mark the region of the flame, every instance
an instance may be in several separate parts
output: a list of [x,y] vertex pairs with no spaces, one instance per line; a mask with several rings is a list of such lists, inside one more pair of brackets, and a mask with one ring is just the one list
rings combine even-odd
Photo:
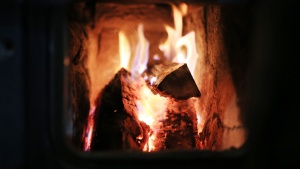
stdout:
[[[187,63],[189,69],[193,77],[194,77],[196,64],[197,63],[198,55],[196,48],[195,36],[195,32],[194,31],[190,32],[184,36],[182,36],[182,20],[183,16],[187,14],[187,12],[188,8],[186,4],[183,3],[178,6],[172,5],[174,21],[175,28],[173,28],[167,25],[164,25],[165,29],[167,33],[168,37],[164,43],[160,44],[159,48],[164,54],[167,59],[166,59],[169,63],[173,62],[182,63]],[[183,51],[183,47],[187,48],[187,52]]]
[[179,3],[179,8],[181,13],[183,16],[187,15],[188,9],[188,7],[186,3],[181,3],[180,5]]
[[[195,36],[195,32],[193,31],[184,36],[179,39],[178,40],[176,44],[177,55],[176,56],[175,61],[177,60],[178,63],[187,63],[187,65],[190,71],[193,76],[194,77],[196,65],[197,64],[198,54],[196,49]],[[185,54],[184,53],[181,48],[183,48],[181,47],[185,46],[187,50]]]
[[137,30],[138,37],[138,41],[136,47],[135,54],[133,59],[133,63],[130,65],[131,50],[129,41],[126,36],[124,32],[120,31],[119,34],[119,45],[120,51],[119,49],[120,61],[120,65],[121,69],[122,67],[131,72],[134,79],[139,76],[147,69],[147,65],[149,57],[149,47],[150,45],[144,35],[143,25],[139,23]]
[[129,62],[131,54],[129,41],[128,40],[124,32],[120,31],[119,34],[119,47],[120,63],[120,68],[130,69],[129,68]]
[[95,111],[96,107],[94,106],[92,106],[89,112],[88,119],[87,127],[84,134],[85,134],[84,141],[84,149],[85,151],[89,151],[90,149],[91,141],[93,133],[94,123],[94,119]]
[[138,43],[136,49],[133,63],[131,73],[132,71],[133,78],[138,77],[147,69],[147,65],[149,57],[149,43],[146,39],[143,32],[143,25],[141,24],[139,24],[138,29]]
[[168,61],[172,61],[172,57],[173,59],[176,55],[176,50],[175,52],[176,46],[176,44],[178,40],[182,35],[182,14],[180,11],[176,6],[172,4],[171,7],[172,7],[174,23],[175,29],[167,25],[164,25],[165,28],[167,33],[168,37],[164,43],[160,44],[159,48],[160,48],[161,51],[163,51],[165,56],[168,60]]
[[145,83],[141,83],[140,90],[140,99],[136,101],[136,103],[138,110],[138,116],[139,120],[144,122],[148,125],[149,125],[153,133],[149,138],[148,143],[144,148],[144,151],[154,151],[155,149],[154,143],[155,141],[156,136],[156,132],[160,127],[159,121],[161,121],[165,116],[165,111],[167,104],[168,100],[164,97],[157,95],[153,94],[149,88],[147,87]]
[[[143,151],[155,151],[156,149],[155,145],[156,133],[161,128],[160,123],[165,117],[165,112],[168,100],[162,96],[153,94],[144,81],[138,81],[139,77],[147,70],[147,65],[149,58],[149,43],[144,35],[143,25],[139,23],[137,30],[137,41],[135,51],[131,51],[130,44],[124,32],[120,31],[119,36],[120,67],[126,68],[127,70],[131,72],[133,78],[139,86],[139,97],[136,101],[138,111],[137,115],[140,121],[142,121],[149,125],[152,131],[151,136],[149,132],[149,138],[148,142],[143,149]],[[172,5],[174,21],[174,28],[167,25],[164,25],[166,31],[168,35],[168,37],[165,42],[159,45],[159,49],[163,52],[167,64],[175,62],[180,63],[187,63],[187,64],[193,77],[198,56],[196,48],[195,38],[195,34],[193,31],[182,37],[183,21],[183,16],[187,14],[187,5],[183,3],[178,6]],[[157,81],[157,77],[147,75],[141,80],[146,80],[153,84]],[[153,59],[155,60],[159,60],[158,56],[154,54]],[[201,116],[197,116],[198,124],[200,124]],[[133,63],[130,63],[131,59]]]

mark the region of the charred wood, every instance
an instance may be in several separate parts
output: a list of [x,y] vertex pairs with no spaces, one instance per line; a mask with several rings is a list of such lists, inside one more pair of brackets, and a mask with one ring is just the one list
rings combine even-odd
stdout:
[[[104,150],[142,150],[147,143],[151,134],[155,134],[155,139],[154,143],[155,151],[159,150],[176,149],[193,149],[197,148],[197,141],[198,137],[197,130],[197,120],[195,106],[195,97],[184,100],[179,100],[159,91],[156,86],[150,86],[152,91],[156,91],[155,93],[167,99],[168,105],[164,111],[165,117],[159,121],[157,121],[159,127],[152,131],[148,125],[138,119],[138,109],[136,103],[139,98],[140,91],[131,77],[130,73],[124,69],[121,69],[99,95],[99,99],[97,105],[95,120],[95,131],[91,146],[91,151]],[[166,83],[171,83],[171,81],[166,81]]]
[[172,63],[174,64],[166,65],[158,65],[154,66],[152,70],[151,70],[154,76],[157,77],[157,81],[154,84],[161,93],[162,94],[166,95],[179,100],[184,100],[188,99],[192,97],[198,97],[202,96],[186,64]]
[[162,122],[162,126],[161,130],[163,131],[157,137],[163,137],[163,144],[158,148],[159,150],[170,149],[195,149],[198,147],[197,142],[198,138],[197,129],[197,120],[194,101],[193,99],[183,100],[177,100],[170,98],[167,110],[166,111],[166,119]]
[[147,138],[144,133],[148,133],[149,128],[150,127],[139,121],[136,115],[137,113],[137,109],[135,104],[138,94],[135,88],[131,82],[131,77],[129,72],[122,68],[102,91],[99,95],[95,118],[95,130],[91,145],[91,151],[104,150],[142,150],[143,146],[147,142]]

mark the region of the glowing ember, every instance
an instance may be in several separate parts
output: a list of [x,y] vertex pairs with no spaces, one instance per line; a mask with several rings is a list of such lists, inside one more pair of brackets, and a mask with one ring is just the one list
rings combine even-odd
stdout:
[[152,135],[150,135],[148,142],[148,143],[145,147],[149,146],[148,147],[148,149],[144,147],[144,150],[149,150],[147,151],[155,150],[154,144],[156,132],[155,131],[159,129],[159,121],[163,119],[165,116],[165,111],[167,104],[167,99],[158,95],[154,95],[151,91],[146,85],[145,83],[141,83],[140,88],[140,99],[136,101],[137,106],[138,110],[138,117],[140,121],[144,121],[153,131]]
[[86,129],[84,133],[85,134],[84,141],[84,149],[85,151],[89,151],[90,149],[91,141],[93,133],[94,123],[94,119],[95,111],[96,107],[94,106],[93,105],[89,112],[88,119],[88,121]]

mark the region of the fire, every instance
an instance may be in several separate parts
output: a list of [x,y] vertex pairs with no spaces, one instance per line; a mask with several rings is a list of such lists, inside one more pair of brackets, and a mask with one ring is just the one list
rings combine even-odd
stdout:
[[[144,151],[148,151],[155,150],[154,144],[155,138],[155,128],[156,130],[158,125],[157,120],[164,117],[164,113],[163,111],[165,108],[167,100],[159,95],[154,95],[151,91],[146,85],[145,81],[136,81],[139,87],[140,99],[136,100],[136,104],[138,109],[138,116],[139,120],[145,122],[154,131],[152,135],[149,135],[149,139],[148,144],[144,147]],[[147,69],[147,65],[149,57],[149,43],[146,39],[144,35],[143,29],[143,25],[140,24],[137,30],[138,36],[138,41],[136,46],[136,50],[132,53],[135,53],[133,57],[133,62],[130,66],[130,59],[131,53],[128,39],[125,37],[123,32],[119,32],[119,38],[121,63],[121,67],[128,68],[126,69],[132,73],[133,80],[137,78],[135,77],[140,77],[145,70]],[[157,78],[155,77],[151,77],[145,76],[144,79],[150,78],[150,83],[154,83]]]
[[120,67],[117,69],[123,68],[128,69],[130,56],[131,55],[130,46],[128,39],[126,37],[125,33],[121,31],[119,33],[119,47],[120,63]]
[[[182,3],[179,7],[179,8],[174,5],[172,5],[175,27],[176,28],[173,28],[167,25],[164,25],[165,28],[168,35],[168,37],[165,42],[160,45],[159,47],[161,51],[163,51],[169,62],[186,63],[187,63],[189,69],[192,74],[193,78],[195,73],[195,69],[198,57],[199,57],[196,48],[195,35],[194,31],[190,32],[184,36],[182,36],[182,17],[186,14],[188,9],[187,8],[186,4]],[[186,51],[183,50],[183,48],[186,48]]]
[[136,50],[132,67],[131,72],[134,77],[139,76],[146,70],[149,57],[149,43],[146,39],[143,32],[143,26],[141,23],[138,27],[138,43],[136,49]]
[[[160,129],[161,121],[165,118],[167,102],[168,102],[167,98],[153,94],[144,81],[140,81],[141,78],[136,78],[141,76],[151,84],[155,83],[158,78],[149,75],[145,75],[149,58],[149,43],[144,35],[144,29],[141,23],[137,28],[137,41],[135,51],[131,51],[129,39],[123,31],[119,31],[119,45],[120,67],[124,68],[131,72],[133,78],[139,87],[139,97],[136,101],[138,111],[137,115],[140,121],[142,121],[151,127],[151,134],[149,133],[149,138],[148,142],[143,149],[145,151],[156,151],[155,143],[157,131]],[[193,76],[194,74],[195,66],[198,56],[195,44],[195,33],[191,32],[184,36],[182,34],[183,20],[182,22],[183,15],[186,15],[188,9],[186,4],[181,4],[179,7],[172,5],[175,29],[167,25],[164,24],[168,37],[163,44],[159,45],[159,49],[163,52],[167,64],[176,62],[179,63],[187,63],[187,64]],[[158,55],[150,56],[155,60],[159,60]],[[90,143],[88,140],[86,146],[88,148]],[[199,124],[200,117],[198,117],[198,122]]]
[[148,125],[149,125],[153,133],[149,138],[148,145],[148,149],[144,148],[145,151],[151,151],[155,150],[154,141],[155,143],[156,132],[159,128],[159,121],[163,120],[165,116],[165,111],[167,104],[167,99],[158,95],[153,94],[149,88],[147,87],[145,83],[140,83],[140,98],[136,102],[138,110],[138,116],[139,120],[144,122]]
[[84,149],[85,151],[89,151],[90,149],[91,141],[93,133],[94,123],[94,119],[95,111],[96,107],[94,106],[92,106],[89,112],[88,119],[88,121],[86,129],[84,133],[85,134],[84,141]]

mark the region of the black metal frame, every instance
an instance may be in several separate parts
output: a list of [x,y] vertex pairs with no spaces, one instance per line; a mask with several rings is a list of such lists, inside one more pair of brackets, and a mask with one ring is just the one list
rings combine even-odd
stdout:
[[66,91],[67,80],[64,76],[67,72],[67,67],[63,62],[66,55],[66,28],[65,7],[68,1],[54,1],[50,2],[32,1],[11,1],[4,6],[1,6],[0,61],[0,91],[1,119],[0,123],[1,131],[1,157],[0,168],[99,168],[104,167],[111,168],[116,167],[160,168],[181,166],[185,168],[251,168],[270,167],[274,164],[278,167],[285,167],[298,164],[289,154],[293,150],[289,146],[299,150],[299,138],[296,134],[299,130],[299,124],[294,116],[298,113],[297,104],[299,100],[297,93],[298,84],[295,80],[297,76],[297,63],[292,61],[296,58],[299,31],[295,21],[290,19],[296,14],[294,7],[283,2],[271,6],[264,2],[258,4],[256,32],[253,38],[253,63],[257,65],[249,77],[249,106],[242,109],[250,116],[247,124],[251,131],[246,145],[238,150],[230,150],[222,152],[194,151],[175,151],[146,154],[138,153],[129,154],[125,152],[95,153],[91,154],[79,152],[68,146],[64,137],[62,116],[66,109],[64,105],[68,103]]

